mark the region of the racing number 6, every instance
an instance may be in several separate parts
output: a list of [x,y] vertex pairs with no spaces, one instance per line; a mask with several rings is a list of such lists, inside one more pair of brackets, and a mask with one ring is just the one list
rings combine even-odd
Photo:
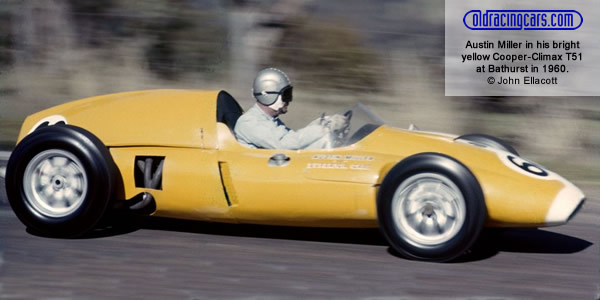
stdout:
[[543,177],[548,176],[548,173],[542,168],[532,163],[526,161],[522,159],[518,159],[514,156],[508,154],[507,159],[515,165],[525,171],[535,175]]

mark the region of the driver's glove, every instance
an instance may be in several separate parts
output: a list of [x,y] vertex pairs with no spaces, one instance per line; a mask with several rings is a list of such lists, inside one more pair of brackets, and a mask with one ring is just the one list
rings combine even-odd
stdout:
[[349,123],[347,117],[343,115],[337,114],[335,114],[331,116],[327,116],[323,117],[324,121],[324,126],[328,128],[333,132],[337,132],[342,131],[348,127]]

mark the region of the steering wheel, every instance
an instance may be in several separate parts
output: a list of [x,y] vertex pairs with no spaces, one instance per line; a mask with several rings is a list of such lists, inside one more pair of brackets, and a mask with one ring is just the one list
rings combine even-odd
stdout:
[[349,110],[345,112],[344,115],[346,117],[347,123],[346,128],[343,130],[344,138],[347,137],[350,131],[350,122],[353,115],[353,111],[351,110]]
[[352,117],[353,113],[353,111],[352,110],[348,110],[343,114],[346,119],[346,126],[342,129],[337,132],[336,132],[335,136],[334,147],[339,147],[345,145],[346,141],[347,141],[350,130],[350,121]]
[[353,114],[353,111],[351,110],[349,110],[345,112],[344,115],[347,119],[348,123],[348,125]]

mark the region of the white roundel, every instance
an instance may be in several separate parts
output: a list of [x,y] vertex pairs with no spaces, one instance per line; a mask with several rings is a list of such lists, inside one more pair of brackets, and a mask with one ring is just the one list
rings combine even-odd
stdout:
[[526,160],[520,157],[514,155],[508,154],[506,158],[512,165],[511,167],[515,166],[521,170],[517,171],[525,171],[529,175],[534,175],[540,177],[546,177],[550,174],[540,166],[532,162]]
[[537,179],[548,180],[561,180],[560,176],[555,173],[550,171],[538,164],[520,157],[516,155],[506,152],[502,152],[498,151],[500,152],[496,152],[503,164],[507,166],[511,169],[517,172]]
[[521,174],[541,180],[555,180],[561,182],[563,185],[562,189],[556,194],[546,215],[545,220],[545,226],[551,226],[565,224],[573,215],[584,200],[585,196],[581,190],[558,174],[548,170],[538,164],[522,158],[508,152],[500,151],[493,151],[497,154],[502,163],[511,169]]
[[47,117],[46,117],[37,122],[30,130],[28,133],[29,134],[36,130],[40,128],[54,125],[59,124],[68,124],[65,117],[61,115],[52,115]]

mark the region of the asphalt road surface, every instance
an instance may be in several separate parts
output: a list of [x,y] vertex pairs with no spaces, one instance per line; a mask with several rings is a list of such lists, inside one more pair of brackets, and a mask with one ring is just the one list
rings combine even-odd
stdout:
[[33,235],[20,223],[6,203],[3,178],[0,180],[0,299],[32,299],[36,298],[75,299],[115,298],[126,299],[221,299],[225,298],[264,299],[294,298],[345,299],[367,298],[386,299],[512,299],[600,299],[599,237],[600,185],[580,183],[589,200],[578,216],[567,225],[539,230],[514,229],[488,233],[476,251],[453,263],[427,263],[411,261],[396,256],[389,248],[377,230],[316,229],[217,224],[152,218],[131,220],[132,225],[101,229],[81,239],[53,239]]

